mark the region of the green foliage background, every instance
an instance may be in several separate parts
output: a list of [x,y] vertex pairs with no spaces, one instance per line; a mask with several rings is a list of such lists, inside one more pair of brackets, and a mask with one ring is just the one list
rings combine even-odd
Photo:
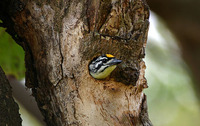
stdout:
[[8,75],[14,75],[17,79],[21,79],[24,78],[25,74],[24,54],[24,50],[17,44],[16,43],[12,38],[7,32],[4,31],[7,29],[0,27],[0,65],[3,69],[7,76]]
[[[189,67],[182,58],[180,48],[176,39],[165,24],[163,20],[162,20],[153,13],[151,13],[150,23],[151,21],[148,40],[147,44],[145,62],[147,66],[146,72],[146,76],[148,84],[149,84],[149,88],[145,90],[147,97],[148,107],[150,119],[155,126],[200,126],[200,103],[195,94],[193,87],[194,84],[192,80],[192,75]],[[157,29],[153,32],[153,26]]]

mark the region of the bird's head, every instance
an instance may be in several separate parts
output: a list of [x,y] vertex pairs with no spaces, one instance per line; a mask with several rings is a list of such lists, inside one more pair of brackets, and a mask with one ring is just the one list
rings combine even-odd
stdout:
[[112,71],[116,68],[117,64],[121,63],[122,61],[123,60],[116,59],[113,55],[109,54],[104,54],[106,55],[102,55],[93,59],[90,63],[89,66],[89,71],[91,76],[96,79],[103,79],[109,76]]

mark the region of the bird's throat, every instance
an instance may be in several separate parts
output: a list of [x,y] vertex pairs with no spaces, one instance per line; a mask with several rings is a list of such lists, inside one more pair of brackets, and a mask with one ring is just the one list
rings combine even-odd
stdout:
[[116,68],[116,65],[112,65],[114,66],[111,66],[105,69],[103,72],[99,73],[90,73],[94,78],[99,79],[104,79],[110,75],[112,71]]

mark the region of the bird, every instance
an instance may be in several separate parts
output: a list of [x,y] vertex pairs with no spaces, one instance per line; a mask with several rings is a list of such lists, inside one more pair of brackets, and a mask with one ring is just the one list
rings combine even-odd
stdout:
[[102,55],[101,55],[97,57],[96,57],[93,59],[92,60],[89,64],[89,72],[92,77],[96,79],[104,79],[108,77],[111,73],[117,66],[119,64],[123,61],[122,60],[116,59],[115,56],[114,56],[111,54],[104,54]]

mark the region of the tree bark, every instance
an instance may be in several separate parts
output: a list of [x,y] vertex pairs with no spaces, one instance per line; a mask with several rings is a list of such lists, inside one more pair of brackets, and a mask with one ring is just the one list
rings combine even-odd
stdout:
[[10,85],[1,67],[0,68],[0,126],[21,126],[22,120],[19,113],[19,107],[15,101],[14,100],[12,96],[12,90]]
[[[146,99],[143,89],[148,87],[144,76],[145,72],[145,64],[142,58],[144,58],[149,22],[149,8],[144,0],[136,0],[132,1],[120,0],[109,0],[105,1],[101,0],[84,0],[64,1],[60,0],[54,1],[32,1],[24,0],[19,2],[12,0],[12,4],[8,4],[8,8],[11,8],[15,10],[9,13],[11,17],[10,21],[14,23],[12,27],[18,36],[13,36],[24,49],[26,54],[25,59],[27,72],[26,73],[26,86],[32,89],[35,98],[41,111],[45,118],[47,125],[57,126],[64,125],[80,125],[84,126],[89,125],[105,125],[136,125],[134,126],[143,125],[148,126],[152,125],[148,117]],[[96,80],[89,75],[88,68],[88,64],[93,57],[108,53],[112,54],[123,61],[113,73],[110,77],[105,80]],[[8,31],[15,35],[12,30]],[[6,17],[0,19],[4,21]]]

